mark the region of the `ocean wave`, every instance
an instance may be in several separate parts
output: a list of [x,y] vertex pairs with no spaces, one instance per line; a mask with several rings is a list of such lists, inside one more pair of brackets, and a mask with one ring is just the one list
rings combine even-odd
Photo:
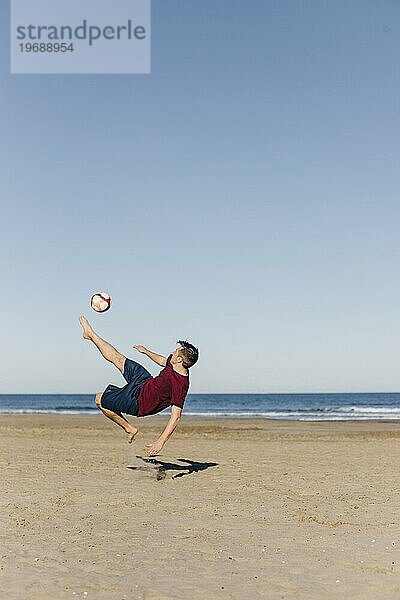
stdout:
[[259,418],[282,420],[322,421],[333,420],[379,420],[383,419],[394,420],[400,420],[400,409],[385,409],[385,411],[375,412],[372,413],[367,411],[360,412],[346,411],[323,411],[311,410],[299,410],[256,412],[235,412],[231,411],[211,412],[190,411],[184,412],[184,415],[189,416],[216,417]]
[[335,410],[339,412],[369,413],[373,414],[378,413],[393,413],[400,414],[400,407],[372,407],[364,406],[366,407],[360,406],[352,406],[348,407],[341,407]]
[[[184,412],[184,416],[193,417],[206,417],[255,418],[308,421],[349,420],[400,420],[400,407],[378,406],[339,406],[335,407],[296,408],[281,410],[247,410],[233,410],[229,408],[218,410],[193,410],[188,407]],[[79,407],[61,405],[50,408],[4,408],[0,407],[0,414],[58,414],[69,415],[100,414],[96,407],[86,405]],[[164,411],[161,416],[166,416],[169,411]]]
[[100,414],[98,409],[94,409],[90,408],[84,409],[71,408],[63,409],[13,409],[0,409],[0,414]]

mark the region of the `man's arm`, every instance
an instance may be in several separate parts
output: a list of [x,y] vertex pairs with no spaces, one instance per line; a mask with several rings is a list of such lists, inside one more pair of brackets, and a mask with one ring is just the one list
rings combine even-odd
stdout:
[[167,358],[163,356],[153,352],[141,345],[134,345],[133,348],[146,355],[156,363],[161,366],[165,366],[167,361]]
[[169,438],[172,434],[176,428],[180,420],[182,411],[180,407],[173,405],[172,408],[171,416],[164,430],[158,439],[154,442],[150,444],[146,445],[147,451],[147,456],[153,456],[159,453],[163,447],[165,443]]

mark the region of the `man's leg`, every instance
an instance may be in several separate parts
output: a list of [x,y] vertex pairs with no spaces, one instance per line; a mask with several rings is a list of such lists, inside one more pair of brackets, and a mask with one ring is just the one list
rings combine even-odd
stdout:
[[83,337],[93,342],[99,350],[103,357],[108,361],[114,364],[121,372],[123,375],[126,357],[120,353],[109,343],[101,338],[97,334],[93,329],[85,317],[82,316],[78,319],[83,329]]
[[[99,350],[103,357],[108,361],[114,364],[120,371],[123,375],[126,357],[120,353],[109,343],[98,336],[85,317],[81,316],[79,319],[81,325],[83,329],[83,337],[93,342]],[[128,440],[130,444],[139,430],[131,425],[127,419],[120,413],[116,413],[108,409],[103,408],[101,404],[102,392],[101,392],[96,395],[96,404],[103,414],[124,429],[128,435]]]
[[116,413],[108,409],[103,408],[101,404],[102,392],[101,392],[96,395],[96,404],[103,414],[124,429],[128,435],[128,442],[131,443],[138,431],[138,429],[131,425],[127,419],[120,413]]

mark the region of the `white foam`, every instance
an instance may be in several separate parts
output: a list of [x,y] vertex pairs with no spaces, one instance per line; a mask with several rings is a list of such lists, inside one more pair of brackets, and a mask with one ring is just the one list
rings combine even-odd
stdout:
[[382,419],[395,420],[400,420],[400,412],[397,408],[392,410],[386,409],[389,411],[382,413],[373,413],[373,417],[370,413],[360,413],[356,414],[352,412],[327,412],[317,411],[313,412],[309,411],[283,411],[277,412],[273,411],[267,412],[198,412],[190,411],[184,412],[186,416],[222,417],[232,417],[249,418],[253,417],[280,420],[322,421],[339,420],[378,420]]
[[0,409],[0,414],[89,414],[102,415],[96,409],[90,410],[84,410],[74,409],[68,410],[46,409]]

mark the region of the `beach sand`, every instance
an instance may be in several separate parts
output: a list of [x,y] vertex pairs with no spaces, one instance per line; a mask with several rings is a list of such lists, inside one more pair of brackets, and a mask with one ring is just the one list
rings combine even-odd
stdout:
[[297,422],[244,419],[183,418],[178,429],[155,462],[144,461],[144,445],[154,440],[166,422],[164,416],[139,420],[141,430],[135,442],[129,446],[122,431],[102,416],[54,415],[0,415],[1,474],[1,600],[85,598],[112,600],[134,599],[158,600],[230,598],[377,600],[400,598],[400,495],[400,424],[363,422]]

